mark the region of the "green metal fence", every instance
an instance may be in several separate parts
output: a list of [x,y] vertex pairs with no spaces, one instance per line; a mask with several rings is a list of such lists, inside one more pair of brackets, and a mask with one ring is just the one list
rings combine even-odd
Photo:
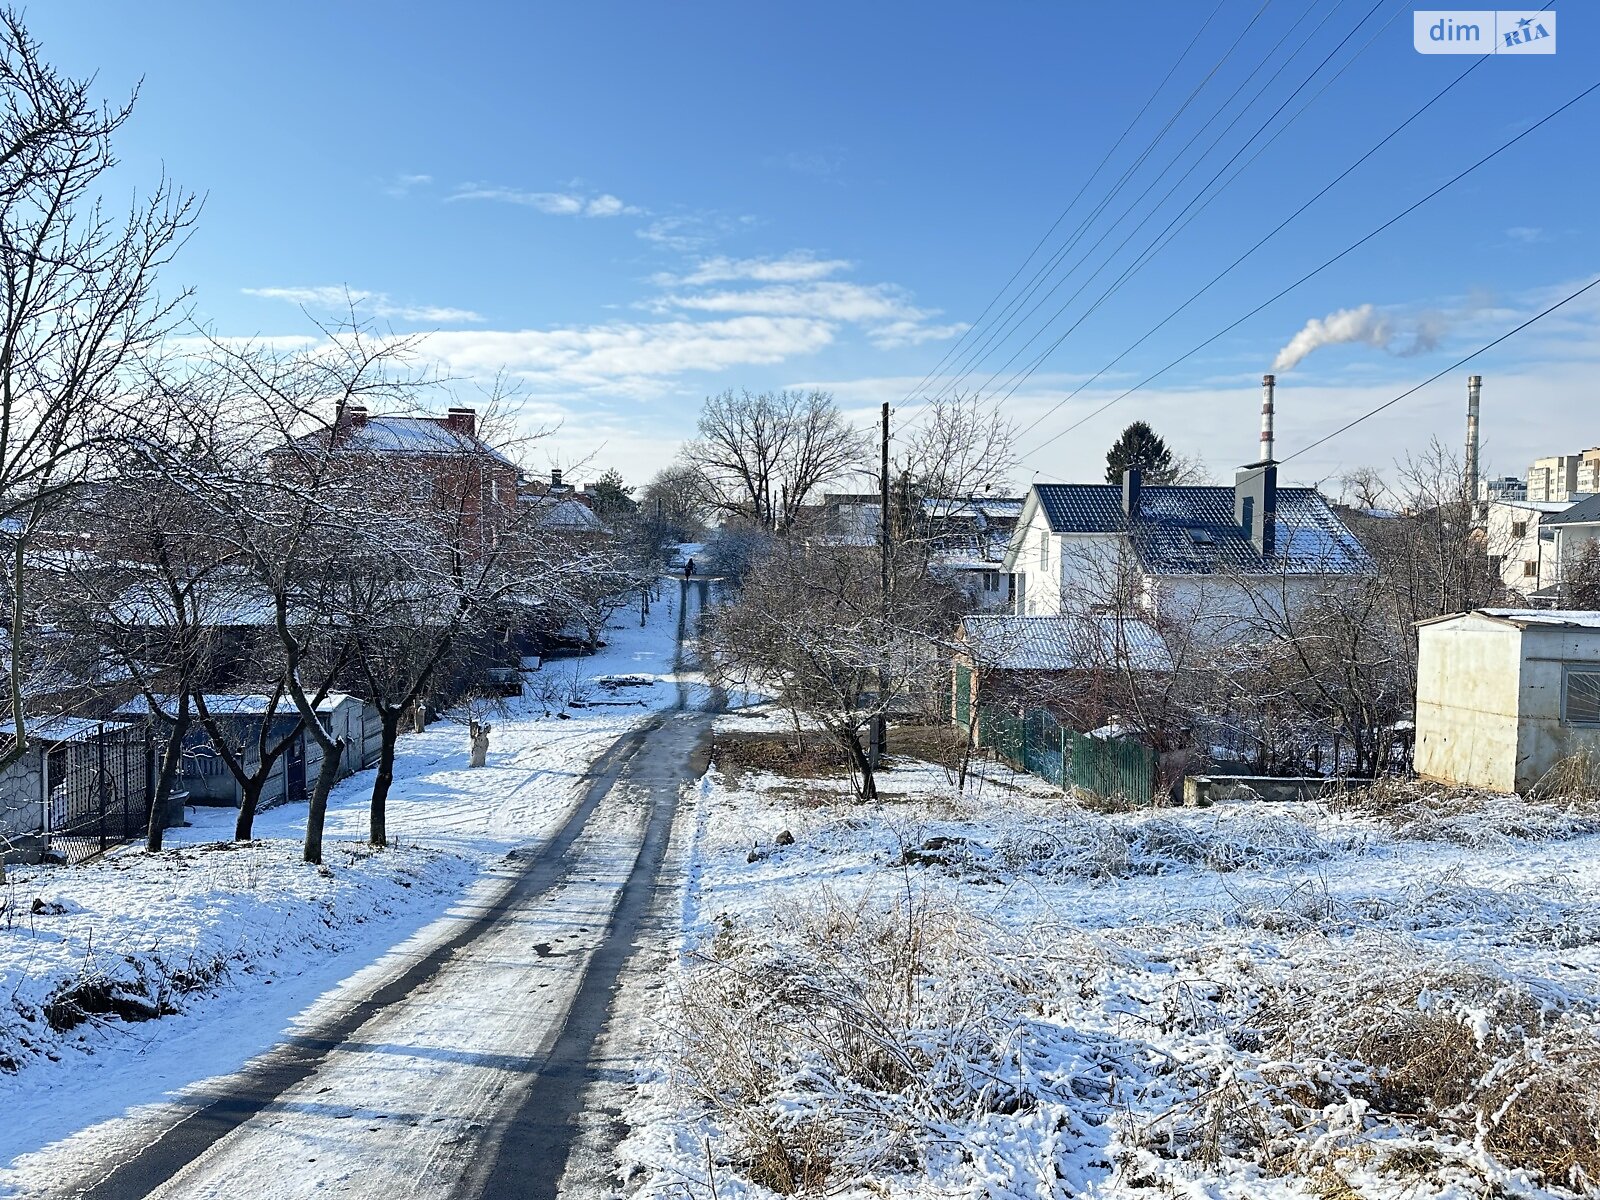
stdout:
[[998,757],[1061,788],[1073,788],[1107,798],[1115,797],[1146,805],[1151,801],[1154,777],[1154,755],[1149,748],[1131,740],[1089,737],[1061,726],[1047,711],[1035,710],[1023,716],[1016,716],[979,704],[977,730],[978,745],[993,750]]

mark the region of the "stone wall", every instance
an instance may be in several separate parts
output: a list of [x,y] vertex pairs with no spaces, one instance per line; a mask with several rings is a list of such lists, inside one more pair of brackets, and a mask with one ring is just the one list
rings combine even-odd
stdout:
[[0,836],[11,837],[37,832],[43,829],[44,811],[42,788],[42,750],[35,744],[27,751],[22,759],[0,773]]

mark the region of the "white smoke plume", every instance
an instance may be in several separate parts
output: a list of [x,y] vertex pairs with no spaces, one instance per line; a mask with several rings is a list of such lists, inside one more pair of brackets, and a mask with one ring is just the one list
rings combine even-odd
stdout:
[[1290,371],[1317,349],[1334,344],[1366,344],[1398,357],[1409,357],[1432,351],[1448,333],[1455,320],[1472,315],[1474,306],[1451,313],[1429,310],[1399,322],[1387,315],[1379,313],[1371,303],[1354,308],[1336,311],[1324,317],[1311,319],[1277,354],[1273,369],[1278,372]]
[[1292,369],[1314,351],[1325,346],[1337,344],[1362,343],[1386,350],[1396,334],[1387,317],[1377,314],[1372,304],[1365,304],[1357,308],[1340,310],[1321,318],[1312,318],[1279,352],[1274,362],[1274,371],[1281,372]]

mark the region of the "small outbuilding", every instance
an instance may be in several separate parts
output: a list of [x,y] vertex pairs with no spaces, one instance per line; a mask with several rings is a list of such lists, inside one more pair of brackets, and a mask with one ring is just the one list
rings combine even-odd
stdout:
[[[274,708],[271,696],[263,693],[206,694],[207,707],[235,750],[253,771],[258,761],[257,743],[270,707],[274,710],[267,736],[275,742],[294,731],[300,719],[291,700],[281,696]],[[316,705],[334,735],[347,741],[337,777],[342,779],[376,762],[382,729],[375,707],[357,697],[333,692]],[[238,806],[241,790],[197,717],[185,739],[182,773],[177,786],[186,793],[190,804],[204,806]],[[322,752],[317,742],[301,729],[274,766],[262,793],[262,807],[305,801],[322,765]],[[149,717],[149,706],[143,698],[135,698],[116,711],[123,717]],[[158,697],[168,712],[173,708],[173,697]],[[163,746],[166,738],[166,722],[157,720]]]
[[1483,609],[1440,617],[1419,624],[1415,768],[1422,777],[1499,791],[1526,793],[1558,763],[1580,753],[1600,754],[1600,611],[1504,609]]

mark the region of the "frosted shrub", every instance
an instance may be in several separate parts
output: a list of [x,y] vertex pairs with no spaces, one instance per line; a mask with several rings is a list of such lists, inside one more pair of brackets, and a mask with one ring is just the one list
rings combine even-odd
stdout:
[[911,890],[895,899],[844,904],[829,896],[805,911],[784,913],[761,931],[726,923],[685,975],[678,1005],[678,1074],[691,1095],[712,1113],[731,1148],[726,1157],[744,1177],[781,1194],[837,1187],[876,1169],[916,1169],[931,1135],[957,1121],[1016,1118],[1037,1108],[1041,1088],[1033,1027],[1059,987],[1050,963],[1022,946],[1001,947],[1004,937],[971,914]]

